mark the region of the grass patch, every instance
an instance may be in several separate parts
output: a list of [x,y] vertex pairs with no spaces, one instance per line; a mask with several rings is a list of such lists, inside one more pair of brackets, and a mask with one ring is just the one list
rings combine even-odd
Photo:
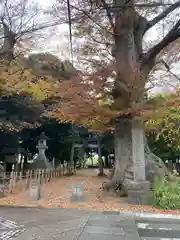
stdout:
[[159,180],[161,179],[156,178],[152,186],[152,196],[153,206],[157,208],[166,209],[171,209],[173,210],[180,209],[180,179],[176,178],[170,179],[166,178]]

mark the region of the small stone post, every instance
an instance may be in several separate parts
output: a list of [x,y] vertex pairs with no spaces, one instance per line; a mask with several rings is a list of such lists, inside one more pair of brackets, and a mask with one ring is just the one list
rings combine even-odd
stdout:
[[131,204],[148,204],[150,199],[150,182],[146,180],[146,165],[145,161],[144,142],[144,133],[143,128],[138,120],[133,120],[132,123],[132,154],[133,166],[134,180],[129,184],[128,189],[128,202]]
[[72,191],[72,195],[71,200],[73,202],[80,202],[78,203],[83,202],[85,201],[84,188],[83,184],[75,184],[73,187]]
[[36,203],[40,198],[40,184],[38,180],[33,180],[32,179],[31,184],[29,191],[29,197],[31,202]]
[[1,198],[5,197],[4,190],[4,184],[0,184],[0,198]]

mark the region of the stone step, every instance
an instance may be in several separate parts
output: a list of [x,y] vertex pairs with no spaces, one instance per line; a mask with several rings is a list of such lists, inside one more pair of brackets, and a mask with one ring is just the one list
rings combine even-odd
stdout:
[[147,240],[166,239],[174,239],[172,240],[180,239],[180,224],[157,222],[150,221],[140,222],[138,220],[137,226],[139,234],[141,238],[141,240]]

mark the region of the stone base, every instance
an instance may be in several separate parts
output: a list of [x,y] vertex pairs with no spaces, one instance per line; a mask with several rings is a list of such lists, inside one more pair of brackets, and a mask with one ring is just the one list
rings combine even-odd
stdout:
[[72,196],[71,199],[72,202],[77,203],[82,203],[86,202],[86,200],[85,196]]
[[143,205],[150,204],[151,199],[150,182],[148,181],[142,181],[140,182],[131,182],[128,187],[128,203],[131,204],[136,204]]

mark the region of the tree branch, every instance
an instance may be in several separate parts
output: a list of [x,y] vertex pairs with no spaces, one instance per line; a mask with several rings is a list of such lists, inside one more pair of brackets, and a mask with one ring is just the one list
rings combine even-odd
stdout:
[[[95,24],[100,28],[107,31],[107,29],[100,24],[102,23],[100,23],[94,19],[93,18],[89,13],[90,12],[85,11],[87,10],[80,9],[80,8],[75,6],[75,5],[70,4],[70,6],[71,8],[76,10],[80,12]],[[61,0],[61,1],[66,3],[66,0]],[[111,34],[113,33],[109,31],[110,35]]]
[[152,27],[167,16],[169,14],[173,11],[179,7],[180,7],[180,0],[178,0],[178,1],[167,8],[161,13],[153,19],[152,20],[148,22],[148,24],[146,28],[146,31]]
[[180,18],[178,21],[165,37],[157,44],[148,51],[143,58],[143,63],[145,63],[145,64],[150,60],[155,58],[160,52],[162,50],[166,47],[171,43],[178,39],[179,37],[180,39]]
[[110,9],[109,9],[108,5],[105,0],[101,0],[102,3],[105,10],[106,10],[107,16],[111,25],[111,26],[114,31],[115,27],[111,13]]
[[170,66],[163,60],[159,61],[163,64],[167,71],[171,74],[180,82],[180,77],[175,74],[175,73],[171,71]]

